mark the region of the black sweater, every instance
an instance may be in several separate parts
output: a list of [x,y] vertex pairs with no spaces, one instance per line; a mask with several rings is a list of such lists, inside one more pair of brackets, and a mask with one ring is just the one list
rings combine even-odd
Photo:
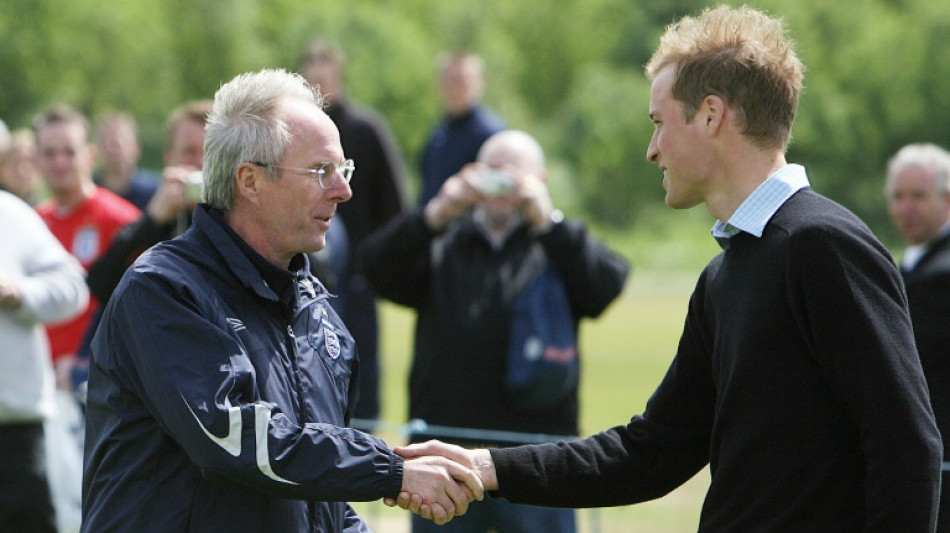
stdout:
[[580,442],[493,451],[502,495],[515,502],[555,506],[607,506],[633,503],[663,496],[709,464],[712,478],[700,520],[699,531],[931,531],[936,517],[941,445],[914,342],[901,279],[889,255],[864,224],[846,210],[806,188],[789,199],[768,224],[761,239],[744,233],[730,239],[729,247],[706,267],[693,293],[677,355],[642,416]]

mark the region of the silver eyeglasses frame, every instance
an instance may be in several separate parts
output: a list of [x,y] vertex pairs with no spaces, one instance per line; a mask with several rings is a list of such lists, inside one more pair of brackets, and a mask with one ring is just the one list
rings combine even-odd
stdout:
[[[342,176],[346,183],[350,183],[355,169],[355,165],[353,159],[347,159],[341,163],[326,161],[320,162],[317,168],[309,168],[287,167],[271,164],[260,161],[247,161],[251,164],[266,169],[270,168],[284,170],[288,170],[303,173],[317,178],[320,185],[323,189],[327,189],[333,186],[336,182],[336,175]],[[329,175],[329,181],[326,179]]]

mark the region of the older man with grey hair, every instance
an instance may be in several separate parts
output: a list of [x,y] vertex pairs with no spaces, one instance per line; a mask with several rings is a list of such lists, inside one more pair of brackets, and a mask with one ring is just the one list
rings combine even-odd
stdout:
[[301,77],[278,69],[237,76],[218,90],[207,122],[204,149],[204,203],[196,208],[192,226],[184,235],[153,247],[133,264],[111,298],[92,346],[83,499],[84,531],[367,532],[368,528],[346,501],[375,501],[414,486],[437,511],[438,522],[464,513],[470,500],[483,497],[480,483],[472,471],[443,459],[401,460],[382,440],[346,426],[353,404],[359,365],[353,339],[329,303],[330,294],[310,272],[306,253],[321,250],[339,203],[349,200],[354,162],[345,158],[336,127],[322,109],[322,95]]
[[904,146],[889,161],[885,188],[890,216],[895,226],[910,247],[904,254],[901,264],[906,270],[911,270],[936,240],[947,233],[950,220],[950,153],[935,144],[925,143],[917,143]]
[[[916,344],[927,382],[937,425],[945,442],[950,434],[950,221],[950,152],[932,143],[915,143],[904,146],[889,161],[885,189],[890,217],[908,245],[903,254],[900,266],[906,289]],[[950,531],[950,454],[944,448],[942,486],[937,531]]]

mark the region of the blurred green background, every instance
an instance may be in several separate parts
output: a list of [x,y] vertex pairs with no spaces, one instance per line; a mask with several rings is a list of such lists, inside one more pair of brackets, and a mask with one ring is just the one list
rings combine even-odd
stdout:
[[[160,167],[163,120],[173,108],[188,99],[212,97],[218,86],[238,73],[268,67],[294,68],[303,44],[317,36],[338,40],[348,56],[348,87],[353,98],[377,108],[389,119],[416,185],[416,159],[429,128],[441,112],[435,89],[435,58],[440,51],[463,48],[479,52],[486,59],[488,78],[486,101],[514,126],[538,136],[549,153],[564,209],[619,228],[641,222],[663,198],[657,171],[643,160],[652,127],[647,117],[648,83],[641,71],[665,26],[685,14],[697,14],[709,1],[630,2],[626,0],[481,0],[477,2],[448,2],[441,0],[163,0],[0,0],[0,117],[13,127],[28,126],[31,116],[52,102],[67,102],[94,116],[111,107],[129,111],[139,118],[146,148],[145,166]],[[801,2],[789,0],[754,0],[747,3],[783,17],[808,69],[789,159],[806,164],[815,188],[858,212],[887,241],[894,236],[884,217],[880,183],[887,158],[905,143],[915,141],[950,142],[950,15],[945,3],[926,0],[847,0],[839,2]]]
[[[488,87],[484,100],[513,126],[538,136],[548,154],[555,203],[569,215],[586,218],[600,235],[629,259],[635,268],[623,297],[600,318],[583,325],[582,430],[586,435],[626,421],[641,410],[675,351],[693,281],[718,248],[707,233],[712,221],[702,207],[678,213],[665,209],[659,171],[643,160],[653,127],[647,117],[649,85],[642,72],[665,26],[685,14],[696,14],[711,2],[688,0],[637,3],[624,0],[482,0],[478,2],[447,2],[443,0],[163,0],[0,0],[0,117],[12,128],[28,127],[31,117],[52,102],[66,102],[94,117],[112,108],[130,111],[138,118],[145,151],[144,167],[160,168],[164,120],[171,110],[188,99],[211,98],[218,87],[238,73],[268,67],[294,68],[303,45],[315,37],[336,39],[348,55],[347,86],[352,99],[376,108],[388,119],[408,165],[411,191],[417,189],[417,159],[428,130],[442,112],[435,88],[437,53],[452,49],[475,50],[486,59]],[[897,241],[887,220],[881,191],[886,161],[904,143],[924,141],[950,145],[950,12],[944,3],[927,0],[847,0],[839,2],[755,1],[745,2],[783,17],[808,70],[788,160],[805,164],[815,189],[854,210],[893,248]],[[657,502],[579,514],[583,533],[695,531],[708,474],[704,473]],[[382,312],[384,421],[394,427],[405,422],[407,372],[413,318],[407,310],[386,304]],[[357,506],[379,533],[407,531],[404,512],[371,503]],[[392,445],[402,443],[401,434],[383,432]]]

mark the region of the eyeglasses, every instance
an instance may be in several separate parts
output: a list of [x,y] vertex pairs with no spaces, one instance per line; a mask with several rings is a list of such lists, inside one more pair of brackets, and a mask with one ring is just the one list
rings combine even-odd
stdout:
[[262,168],[270,168],[295,171],[307,174],[311,177],[316,177],[322,188],[326,189],[332,187],[336,182],[336,178],[338,175],[342,176],[346,183],[350,183],[355,169],[354,161],[350,158],[341,163],[329,161],[320,162],[317,168],[307,168],[285,167],[271,164],[259,161],[249,161],[249,163]]

